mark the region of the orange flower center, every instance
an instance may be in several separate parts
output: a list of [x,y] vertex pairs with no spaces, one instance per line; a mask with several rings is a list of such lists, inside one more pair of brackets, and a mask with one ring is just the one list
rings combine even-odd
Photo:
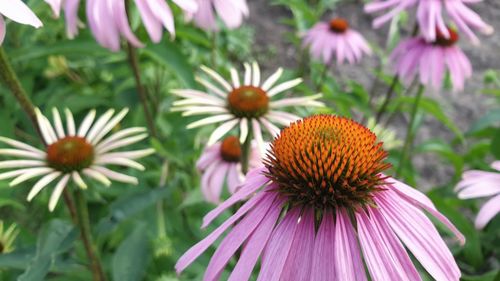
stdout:
[[228,107],[231,113],[238,117],[255,118],[259,117],[267,113],[269,106],[269,98],[266,92],[260,88],[252,86],[243,86],[232,90],[228,96]]
[[376,187],[385,183],[385,179],[379,175],[391,165],[383,162],[387,154],[382,148],[382,143],[377,142],[377,137],[365,127],[349,119],[331,115],[317,115],[293,123],[282,131],[272,144],[269,157],[265,160],[265,164],[269,171],[268,176],[279,185],[278,191],[288,197],[291,203],[296,204],[312,205],[321,210],[325,208],[348,207],[354,207],[371,203],[372,193],[381,189]]
[[234,136],[227,136],[222,142],[220,150],[220,154],[223,159],[228,162],[239,162],[241,158],[242,152],[241,146],[238,138]]
[[454,45],[459,39],[459,37],[458,33],[454,30],[450,28],[448,28],[449,34],[451,35],[447,39],[439,29],[436,29],[436,40],[434,43],[437,45],[445,47],[449,47]]
[[75,171],[79,171],[89,167],[94,159],[94,149],[92,145],[87,142],[85,138],[73,136],[69,136],[59,140],[47,147],[47,162],[49,166],[59,171],[67,173]]
[[330,28],[330,30],[336,33],[344,33],[349,27],[348,21],[342,18],[335,18],[331,20],[329,24]]

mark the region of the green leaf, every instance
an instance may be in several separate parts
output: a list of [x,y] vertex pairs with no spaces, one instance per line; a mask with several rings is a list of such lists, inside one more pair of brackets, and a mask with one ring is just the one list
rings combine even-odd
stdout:
[[151,250],[149,246],[145,223],[139,223],[134,227],[134,231],[121,243],[114,256],[112,262],[112,270],[113,280],[118,281],[135,281],[142,280],[147,266],[149,262],[150,250]]
[[[419,108],[425,112],[430,114],[444,125],[450,129],[459,139],[463,141],[464,139],[463,133],[461,131],[455,124],[452,120],[449,119],[443,111],[440,104],[436,101],[430,98],[422,97]],[[403,103],[412,104],[416,101],[414,97],[400,97],[397,99],[403,102]]]
[[186,87],[194,88],[196,84],[194,79],[193,70],[188,62],[187,58],[181,51],[178,46],[172,43],[165,39],[162,43],[149,45],[145,48],[140,50],[142,54],[147,56],[166,67],[171,71],[176,74],[179,79],[183,82]]
[[498,109],[490,110],[477,121],[475,122],[467,133],[467,135],[472,135],[477,133],[487,128],[492,127],[496,127],[500,125],[500,108]]
[[143,190],[132,192],[127,195],[121,197],[110,205],[110,211],[109,215],[102,219],[100,221],[97,227],[97,232],[101,235],[111,232],[119,223],[142,211],[168,196],[171,192],[171,188],[157,188],[150,190]]
[[429,140],[419,145],[416,149],[417,152],[424,153],[434,153],[439,155],[447,161],[451,162],[454,166],[456,175],[460,174],[463,168],[464,164],[462,157],[456,154],[456,152],[452,149],[450,145],[441,140]]
[[18,281],[32,281],[43,280],[53,265],[58,255],[66,251],[73,243],[77,237],[77,231],[73,226],[61,220],[57,219],[50,221],[42,231],[37,242],[37,249],[35,257],[31,261],[23,274],[18,279]]
[[492,154],[497,158],[495,159],[500,159],[500,128],[496,130],[496,131],[491,142],[491,150]]

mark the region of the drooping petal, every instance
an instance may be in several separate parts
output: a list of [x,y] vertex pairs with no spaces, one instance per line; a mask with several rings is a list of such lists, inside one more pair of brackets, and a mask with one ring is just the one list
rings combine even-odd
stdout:
[[265,249],[260,272],[257,281],[274,280],[280,280],[281,276],[286,265],[287,258],[290,252],[295,235],[299,224],[298,221],[300,213],[300,208],[294,208],[286,214],[284,218],[274,231]]
[[311,275],[310,280],[323,281],[330,281],[334,275],[335,276],[334,246],[335,224],[332,212],[325,211],[323,214],[323,218],[318,230],[315,241],[312,258]]
[[479,212],[475,221],[475,226],[477,229],[481,229],[485,227],[491,219],[497,215],[500,211],[500,194],[499,194],[488,200],[481,208]]
[[24,2],[20,0],[10,0],[8,1],[0,1],[0,13],[6,17],[18,23],[30,25],[36,28],[41,27],[43,25],[39,18],[38,18]]

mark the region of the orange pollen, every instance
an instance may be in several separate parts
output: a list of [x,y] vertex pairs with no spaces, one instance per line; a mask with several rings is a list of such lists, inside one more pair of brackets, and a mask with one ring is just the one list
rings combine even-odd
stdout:
[[67,173],[70,172],[83,170],[91,165],[94,158],[94,149],[92,145],[87,142],[85,138],[73,136],[70,136],[63,138],[52,144],[47,147],[47,156],[46,160],[49,166],[59,171]]
[[228,107],[231,113],[238,117],[255,118],[259,117],[267,113],[269,106],[269,98],[266,92],[260,88],[252,86],[242,86],[231,91],[228,96]]
[[349,27],[348,21],[342,18],[334,18],[329,22],[330,30],[336,33],[344,33]]
[[454,30],[450,28],[448,28],[448,31],[450,35],[449,38],[446,38],[442,32],[438,29],[436,29],[436,39],[434,43],[434,44],[445,47],[449,47],[454,45],[459,39],[459,37],[458,33]]
[[238,138],[234,136],[228,136],[222,141],[220,149],[220,154],[223,159],[228,162],[239,162],[241,158],[242,152],[241,146]]
[[382,143],[378,142],[376,135],[363,126],[349,119],[332,115],[316,115],[296,122],[281,131],[280,135],[273,141],[268,157],[264,162],[269,171],[267,175],[279,186],[278,191],[286,196],[292,204],[314,205],[317,209],[334,208],[340,206],[352,208],[372,203],[372,194],[383,189],[379,187],[385,183],[385,178],[379,174],[391,166],[387,163],[383,163],[388,154],[382,148]]

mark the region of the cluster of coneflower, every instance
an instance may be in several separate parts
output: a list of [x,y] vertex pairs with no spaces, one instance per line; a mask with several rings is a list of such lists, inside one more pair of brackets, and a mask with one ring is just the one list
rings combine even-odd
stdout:
[[[243,76],[234,68],[227,70],[229,78],[203,65],[197,80],[206,90],[176,89],[170,92],[180,98],[172,108],[186,116],[205,116],[187,125],[189,129],[216,124],[197,165],[202,174],[201,188],[206,200],[219,205],[204,218],[204,228],[226,210],[238,203],[242,206],[219,227],[183,255],[175,266],[179,274],[226,232],[207,266],[204,280],[218,280],[232,258],[238,260],[227,280],[248,280],[260,262],[258,280],[422,280],[408,252],[414,256],[435,280],[459,280],[461,273],[450,251],[425,211],[448,227],[460,242],[464,243],[464,237],[424,194],[388,175],[387,153],[380,138],[366,127],[351,119],[332,115],[315,115],[304,118],[283,110],[288,107],[323,107],[320,94],[299,97],[286,94],[303,82],[301,78],[280,82],[283,72],[281,68],[264,79],[258,63],[244,63]],[[135,160],[154,153],[150,148],[128,151],[114,151],[146,139],[146,128],[138,127],[114,130],[128,112],[123,110],[116,114],[111,109],[96,119],[96,111],[90,111],[78,127],[70,110],[65,109],[63,119],[57,109],[52,109],[52,122],[36,107],[34,113],[43,146],[37,147],[0,136],[0,141],[11,148],[0,148],[0,155],[11,158],[0,162],[0,169],[10,170],[0,173],[0,180],[11,179],[10,185],[14,186],[38,177],[27,197],[29,201],[54,181],[48,209],[54,210],[60,198],[71,183],[78,189],[87,189],[89,179],[110,186],[111,180],[137,185],[137,178],[109,169],[115,165],[142,170],[146,168]],[[446,72],[450,74],[453,90],[463,90],[465,79],[473,75],[470,62],[458,46],[459,32],[463,33],[474,43],[479,42],[473,30],[488,34],[494,30],[466,5],[473,1],[386,0],[367,4],[365,10],[369,13],[392,9],[373,21],[378,28],[403,10],[417,6],[417,25],[414,36],[400,43],[390,57],[396,77],[408,84],[417,78],[421,85],[420,96],[425,86],[441,89]],[[346,19],[336,17],[327,22],[319,22],[303,36],[303,44],[315,58],[327,65],[359,62],[363,56],[371,54],[370,46],[360,33],[354,30]],[[125,0],[87,0],[85,5],[88,26],[101,46],[119,52],[122,36],[134,47],[142,47],[143,43],[133,33],[128,20],[128,7]],[[229,28],[238,27],[249,12],[245,0],[172,0],[185,14],[186,18],[205,30],[217,30],[216,14]],[[135,0],[135,5],[152,42],[160,42],[164,28],[173,36],[175,32],[173,13],[164,0]],[[498,193],[499,174],[489,172],[469,171],[457,188],[464,199]],[[79,0],[47,0],[57,17],[64,9],[69,37],[75,37],[82,22],[78,18]],[[21,0],[0,4],[0,13],[16,22],[40,27],[42,23]],[[498,211],[499,199],[497,194],[479,215],[477,225],[482,228]],[[0,43],[5,35],[4,21],[0,14]],[[225,184],[231,195],[227,200],[220,202]],[[13,243],[5,238],[0,251]],[[485,183],[492,186],[479,191]],[[500,171],[498,161],[492,166]]]

